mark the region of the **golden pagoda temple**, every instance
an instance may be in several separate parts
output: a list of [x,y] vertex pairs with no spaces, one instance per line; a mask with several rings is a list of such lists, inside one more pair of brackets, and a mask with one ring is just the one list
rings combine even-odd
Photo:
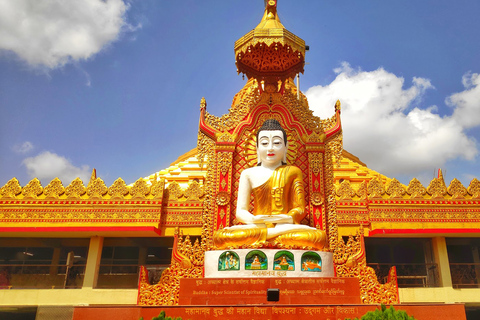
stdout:
[[[480,182],[474,178],[466,188],[456,178],[446,185],[441,172],[425,187],[415,178],[407,185],[368,168],[360,159],[343,149],[340,101],[333,106],[331,119],[319,119],[309,108],[307,99],[295,84],[294,78],[304,71],[306,46],[303,40],[286,29],[278,17],[276,0],[266,1],[264,17],[255,28],[234,43],[237,72],[247,76],[247,83],[235,96],[228,113],[220,117],[208,113],[206,99],[200,100],[198,146],[181,156],[167,168],[130,184],[119,178],[109,187],[93,172],[89,181],[74,180],[66,183],[56,178],[44,187],[37,178],[22,187],[14,177],[0,189],[0,314],[36,314],[36,319],[102,319],[114,316],[118,319],[148,319],[165,309],[168,316],[181,316],[185,319],[236,318],[249,316],[253,319],[276,319],[288,313],[302,320],[305,316],[332,314],[331,320],[359,317],[381,303],[394,305],[419,319],[432,319],[439,314],[452,319],[474,319],[480,312]],[[266,119],[277,119],[285,129],[288,139],[287,163],[299,167],[303,174],[307,214],[301,223],[326,232],[327,240],[326,251],[333,253],[336,279],[359,279],[358,305],[345,307],[325,305],[322,301],[288,305],[262,303],[234,308],[234,301],[228,305],[182,306],[182,285],[187,279],[207,286],[204,276],[205,252],[215,249],[211,239],[216,231],[240,224],[235,215],[240,173],[257,164],[256,132]],[[423,307],[435,303],[435,310]]]

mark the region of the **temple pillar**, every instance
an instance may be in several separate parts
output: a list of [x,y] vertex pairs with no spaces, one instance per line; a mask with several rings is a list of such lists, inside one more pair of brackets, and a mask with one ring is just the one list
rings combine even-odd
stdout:
[[216,180],[217,182],[215,194],[216,194],[215,209],[216,214],[214,230],[218,230],[230,226],[230,218],[231,212],[230,203],[232,188],[232,167],[233,153],[235,149],[235,136],[227,132],[226,132],[217,137],[217,140],[215,148],[215,152],[217,160]]
[[95,236],[90,239],[90,242],[87,259],[84,278],[83,287],[95,288],[97,283],[102,251],[104,237]]
[[438,267],[439,279],[439,285],[443,287],[452,287],[452,281],[449,262],[446,241],[445,237],[433,237],[432,240],[433,249],[434,257],[436,263]]
[[59,262],[60,258],[61,248],[59,247],[55,247],[53,253],[52,260],[49,272],[50,277],[51,276],[56,276],[58,273]]
[[308,141],[306,144],[306,150],[308,155],[309,169],[308,175],[309,177],[309,197],[311,198],[306,201],[310,206],[311,217],[310,226],[323,230],[327,233],[327,240],[328,238],[328,231],[326,227],[327,220],[325,194],[325,183],[324,178],[325,174],[324,169],[324,159],[325,147],[323,141],[324,137],[314,134],[308,137]]

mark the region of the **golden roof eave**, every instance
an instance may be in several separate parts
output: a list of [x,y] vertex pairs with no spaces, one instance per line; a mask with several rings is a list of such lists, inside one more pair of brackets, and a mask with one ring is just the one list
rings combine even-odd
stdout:
[[257,29],[256,28],[245,35],[236,41],[234,48],[236,57],[240,51],[243,53],[247,52],[249,46],[255,45],[258,43],[263,43],[267,45],[271,45],[273,43],[278,43],[284,45],[288,45],[292,48],[294,52],[299,51],[303,56],[305,53],[305,41],[291,32],[284,28]]

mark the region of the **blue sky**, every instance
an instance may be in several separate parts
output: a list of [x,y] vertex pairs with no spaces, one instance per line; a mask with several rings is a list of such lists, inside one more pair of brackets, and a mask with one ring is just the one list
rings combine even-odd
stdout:
[[[129,183],[166,167],[178,157],[196,146],[200,98],[206,97],[209,112],[218,116],[227,113],[234,95],[246,83],[236,72],[233,43],[257,25],[263,14],[263,0],[195,1],[114,0],[56,1],[0,0],[0,187],[15,176],[24,186],[36,175],[45,187],[55,176],[59,176],[66,187],[77,175],[87,182],[93,167],[109,187],[119,176]],[[455,177],[467,187],[473,177],[480,177],[479,157],[480,125],[480,18],[480,2],[475,0],[441,1],[360,1],[278,0],[278,10],[281,21],[288,30],[303,38],[310,47],[306,57],[305,73],[301,78],[301,88],[307,95],[312,110],[321,117],[331,117],[335,100],[341,99],[345,149],[356,155],[371,168],[406,183],[416,176],[426,187],[435,169],[443,168],[447,184]]]

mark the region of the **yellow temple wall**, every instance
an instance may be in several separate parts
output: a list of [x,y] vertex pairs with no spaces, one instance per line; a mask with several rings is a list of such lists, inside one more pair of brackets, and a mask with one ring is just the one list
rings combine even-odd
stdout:
[[452,303],[479,304],[480,289],[476,288],[460,289],[455,289],[451,287],[440,287],[436,288],[399,288],[400,303],[420,303],[424,302],[433,303]]
[[8,289],[0,290],[0,306],[47,306],[49,305],[54,306],[67,305],[71,306],[86,305],[103,305],[107,304],[118,305],[136,305],[138,292],[137,289],[101,289],[83,288],[81,289],[20,289],[22,290]]

